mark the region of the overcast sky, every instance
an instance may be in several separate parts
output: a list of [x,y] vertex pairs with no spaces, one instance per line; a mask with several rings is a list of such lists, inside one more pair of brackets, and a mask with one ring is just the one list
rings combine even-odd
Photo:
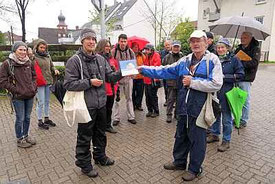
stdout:
[[[44,0],[35,0],[29,4],[28,9],[28,13],[26,18],[27,38],[29,41],[32,38],[37,38],[38,34],[38,27],[43,27],[56,28],[58,22],[57,18],[61,10],[66,19],[65,21],[70,29],[74,29],[77,25],[81,27],[84,23],[89,22],[89,11],[93,8],[90,0]],[[178,9],[177,11],[184,11],[184,17],[189,17],[193,20],[197,20],[198,4],[198,0],[177,0],[176,5]],[[13,16],[9,18],[12,23],[8,23],[0,20],[0,31],[5,32],[9,30],[11,25],[14,27],[14,33],[21,35],[21,27],[18,16]],[[113,4],[114,0],[105,0],[106,4],[111,5]]]

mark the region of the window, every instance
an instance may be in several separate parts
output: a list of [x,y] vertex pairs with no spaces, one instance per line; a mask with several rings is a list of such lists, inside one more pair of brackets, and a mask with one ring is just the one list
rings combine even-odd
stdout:
[[254,18],[256,19],[256,20],[263,24],[263,23],[264,19],[263,21],[264,17],[265,16],[259,16]]
[[267,2],[267,0],[256,0],[256,4],[263,4]]
[[63,33],[63,37],[66,37],[65,33],[64,35]]
[[58,34],[58,37],[61,37],[61,34]]

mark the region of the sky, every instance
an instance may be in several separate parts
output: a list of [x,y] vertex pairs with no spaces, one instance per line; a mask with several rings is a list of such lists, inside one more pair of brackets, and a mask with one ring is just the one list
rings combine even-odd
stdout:
[[[37,38],[38,34],[38,27],[43,27],[56,28],[58,22],[57,18],[61,11],[66,18],[65,22],[68,26],[69,29],[73,29],[77,26],[81,27],[81,26],[89,21],[89,10],[93,9],[93,6],[90,0],[31,0],[31,1],[27,9],[26,24],[27,40],[31,40],[33,38]],[[190,17],[191,20],[197,20],[198,4],[198,0],[177,0],[176,3],[177,11],[184,12],[184,17]],[[14,15],[7,18],[11,21],[8,23],[0,19],[0,31],[5,32],[10,30],[10,26],[13,26],[14,33],[21,35],[21,26],[18,15]],[[115,0],[105,0],[106,5],[112,5]],[[148,0],[149,2],[152,0]],[[7,0],[5,1],[11,1]]]

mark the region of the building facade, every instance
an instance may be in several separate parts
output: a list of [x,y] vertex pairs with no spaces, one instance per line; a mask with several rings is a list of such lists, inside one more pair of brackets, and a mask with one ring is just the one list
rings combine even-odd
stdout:
[[198,29],[209,31],[209,26],[213,24],[217,20],[224,17],[240,15],[241,16],[244,12],[244,16],[253,17],[264,25],[269,31],[270,35],[265,41],[261,41],[261,47],[262,55],[261,60],[275,61],[275,51],[274,53],[275,45],[275,0],[199,0],[198,15]]

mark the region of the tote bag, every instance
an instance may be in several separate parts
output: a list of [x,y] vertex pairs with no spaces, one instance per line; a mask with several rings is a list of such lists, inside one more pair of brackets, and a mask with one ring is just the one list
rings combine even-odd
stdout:
[[[75,122],[80,123],[87,123],[91,121],[92,120],[89,113],[84,97],[84,91],[67,91],[64,97],[63,102],[63,110],[65,119],[69,127],[71,127],[73,126]],[[81,73],[81,79],[83,79],[83,70],[82,63],[78,55],[76,55],[78,58],[80,63]]]

